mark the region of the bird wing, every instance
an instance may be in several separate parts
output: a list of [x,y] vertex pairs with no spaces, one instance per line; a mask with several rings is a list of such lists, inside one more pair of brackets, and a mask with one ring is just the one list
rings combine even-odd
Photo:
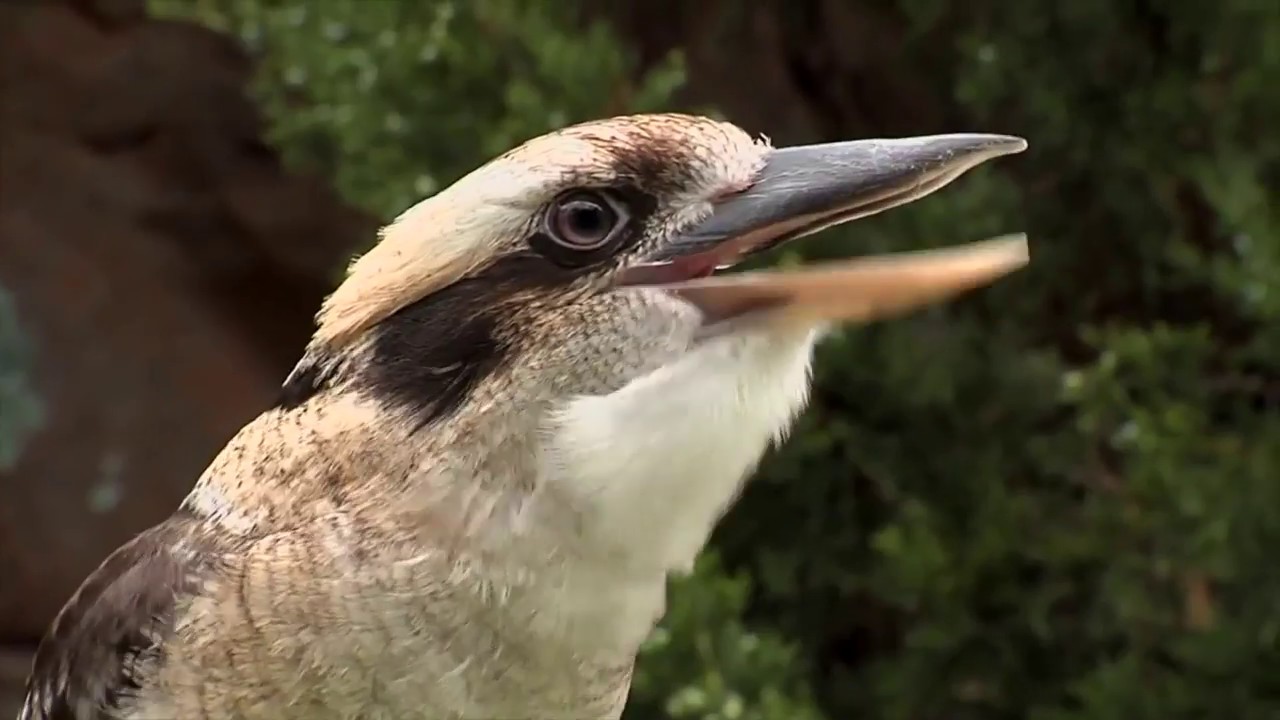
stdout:
[[123,702],[141,691],[145,674],[163,662],[164,644],[174,628],[177,603],[196,592],[203,577],[214,570],[218,554],[214,538],[200,528],[199,520],[182,510],[117,549],[89,576],[59,614],[37,650],[26,689],[26,697],[18,720],[110,720],[117,717]]

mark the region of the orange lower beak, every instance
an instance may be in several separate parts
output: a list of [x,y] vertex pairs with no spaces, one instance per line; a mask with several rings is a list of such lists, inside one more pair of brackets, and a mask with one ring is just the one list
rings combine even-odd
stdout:
[[867,322],[897,315],[931,303],[943,301],[961,293],[990,283],[1024,266],[1030,259],[1025,235],[1016,234],[944,249],[874,256],[829,262],[796,270],[748,272],[713,276],[661,285],[702,309],[708,325],[756,312],[780,313],[807,322]]

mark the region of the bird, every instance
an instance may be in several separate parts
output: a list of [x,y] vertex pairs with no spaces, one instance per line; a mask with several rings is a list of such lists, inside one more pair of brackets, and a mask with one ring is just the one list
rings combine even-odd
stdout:
[[781,442],[807,403],[816,343],[844,324],[876,321],[991,283],[1027,262],[1025,236],[936,251],[848,257],[796,268],[742,269],[742,262],[785,243],[925,197],[986,160],[1023,151],[1027,141],[1013,135],[962,133],[777,147],[725,119],[658,112],[584,121],[529,139],[406,210],[387,225],[317,310],[312,336],[273,404],[238,431],[214,457],[173,514],[118,548],[86,579],[52,622],[35,655],[19,720],[536,718],[617,719],[627,700],[638,649],[663,616],[669,579],[687,572],[769,448]]

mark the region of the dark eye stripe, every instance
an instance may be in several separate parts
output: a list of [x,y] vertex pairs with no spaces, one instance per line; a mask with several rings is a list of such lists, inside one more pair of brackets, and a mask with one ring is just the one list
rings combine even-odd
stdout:
[[530,251],[502,257],[475,276],[466,278],[398,311],[375,329],[370,362],[356,380],[383,402],[411,409],[418,417],[418,429],[450,416],[464,403],[470,392],[483,379],[502,368],[512,351],[500,328],[503,320],[511,311],[511,299],[543,295],[571,284],[580,274],[551,264]]

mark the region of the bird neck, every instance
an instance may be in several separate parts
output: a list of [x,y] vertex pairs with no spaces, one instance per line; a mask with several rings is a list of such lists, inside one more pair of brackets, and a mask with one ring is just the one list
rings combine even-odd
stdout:
[[[687,570],[770,441],[783,434],[805,401],[814,330],[786,326],[733,334],[703,342],[678,360],[636,377],[616,390],[593,394],[568,394],[539,383],[514,383],[527,392],[496,393],[479,386],[449,422],[417,429],[410,414],[356,392],[334,392],[291,410],[270,410],[245,427],[214,460],[186,501],[186,508],[231,534],[254,536],[293,530],[322,534],[311,544],[336,554],[375,547],[401,559],[444,558],[421,587],[446,577],[484,589],[480,596],[507,597],[508,617],[541,618],[529,631],[548,634],[577,647],[628,657],[661,613],[666,575]],[[342,532],[323,534],[336,520]]]
[[[540,527],[589,527],[593,545],[634,552],[642,546],[654,557],[636,558],[639,565],[670,570],[687,565],[770,441],[784,432],[806,400],[811,350],[817,333],[810,328],[781,326],[734,333],[702,343],[677,360],[604,393],[575,393],[547,377],[507,377],[478,385],[449,419],[423,428],[413,410],[379,401],[357,390],[335,389],[295,408],[269,410],[240,431],[209,466],[185,506],[235,533],[275,532],[339,512],[420,536],[426,542],[512,556],[513,542],[524,547]],[[671,543],[653,541],[656,528]],[[561,547],[572,538],[557,537]]]
[[272,408],[239,431],[207,467],[183,506],[233,534],[256,534],[286,530],[336,512],[376,519],[383,524],[399,521],[443,532],[468,532],[479,520],[472,520],[482,506],[496,512],[500,491],[513,487],[520,457],[529,455],[530,433],[519,425],[524,414],[501,413],[495,408],[462,411],[449,422],[418,429],[412,417],[354,391],[337,391],[292,409]]

